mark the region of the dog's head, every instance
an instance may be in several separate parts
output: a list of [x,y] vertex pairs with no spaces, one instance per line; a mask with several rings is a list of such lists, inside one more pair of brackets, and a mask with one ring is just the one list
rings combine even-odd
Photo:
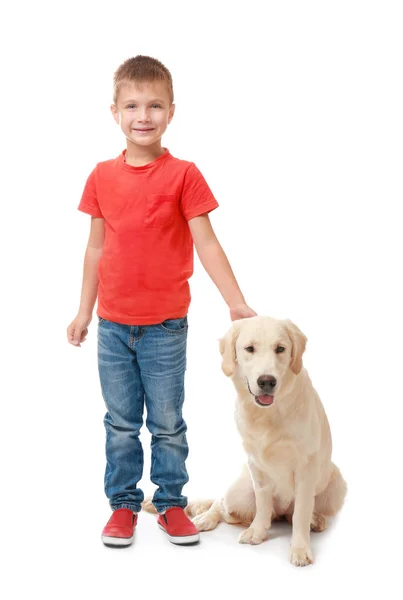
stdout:
[[260,406],[265,407],[272,405],[275,397],[280,391],[288,369],[296,375],[302,370],[302,356],[306,346],[307,339],[297,326],[289,320],[278,320],[267,317],[256,316],[235,321],[230,329],[220,341],[220,350],[222,357],[222,370],[229,377],[236,375],[245,380],[248,390],[256,403]]

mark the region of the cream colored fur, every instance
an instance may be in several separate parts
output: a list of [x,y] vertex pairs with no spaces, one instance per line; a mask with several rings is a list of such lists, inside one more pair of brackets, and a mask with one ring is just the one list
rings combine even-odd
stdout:
[[[237,392],[236,409],[236,422],[248,459],[239,477],[230,487],[223,498],[215,501],[190,502],[187,511],[200,531],[213,529],[221,521],[246,525],[239,539],[240,543],[259,544],[266,540],[273,519],[284,518],[292,522],[292,534],[290,556],[291,563],[300,567],[313,561],[310,543],[310,530],[321,531],[326,528],[326,518],[335,514],[342,506],[346,492],[346,484],[337,468],[331,460],[332,446],[330,428],[323,406],[301,361],[307,338],[291,321],[281,321],[266,317],[257,316],[236,321],[220,343],[223,372],[232,379]],[[255,398],[263,393],[256,382],[261,375],[274,376],[277,382],[273,389],[274,403],[268,406],[257,405]],[[254,352],[245,350],[253,346]]]

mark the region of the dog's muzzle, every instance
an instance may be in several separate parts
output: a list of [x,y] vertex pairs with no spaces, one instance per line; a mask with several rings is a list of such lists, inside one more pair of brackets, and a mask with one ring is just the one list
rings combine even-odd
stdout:
[[264,393],[257,396],[253,394],[250,388],[248,379],[246,377],[247,386],[250,393],[254,398],[256,403],[260,406],[264,407],[268,407],[274,403],[274,395],[269,393],[269,387],[271,391],[275,386],[277,382],[275,378],[271,376],[262,376],[256,381]]

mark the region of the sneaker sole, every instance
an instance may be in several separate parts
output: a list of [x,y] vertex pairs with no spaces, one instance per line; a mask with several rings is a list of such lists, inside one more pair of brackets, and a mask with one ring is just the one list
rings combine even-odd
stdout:
[[163,531],[164,531],[168,538],[171,543],[179,545],[184,545],[193,544],[200,541],[200,534],[196,534],[185,536],[172,536],[168,533],[164,527],[159,524],[158,523],[159,528]]
[[125,538],[111,537],[102,535],[101,538],[103,543],[108,546],[119,546],[117,547],[127,546],[131,545],[134,539],[134,534],[133,536],[129,538]]

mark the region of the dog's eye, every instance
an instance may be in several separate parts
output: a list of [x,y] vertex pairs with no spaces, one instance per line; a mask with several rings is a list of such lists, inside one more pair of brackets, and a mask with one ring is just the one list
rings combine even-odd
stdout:
[[278,345],[275,351],[277,353],[281,353],[285,351],[285,347],[279,345],[279,347]]
[[249,346],[245,348],[246,351],[250,353],[253,353],[254,352],[254,348],[253,346]]

